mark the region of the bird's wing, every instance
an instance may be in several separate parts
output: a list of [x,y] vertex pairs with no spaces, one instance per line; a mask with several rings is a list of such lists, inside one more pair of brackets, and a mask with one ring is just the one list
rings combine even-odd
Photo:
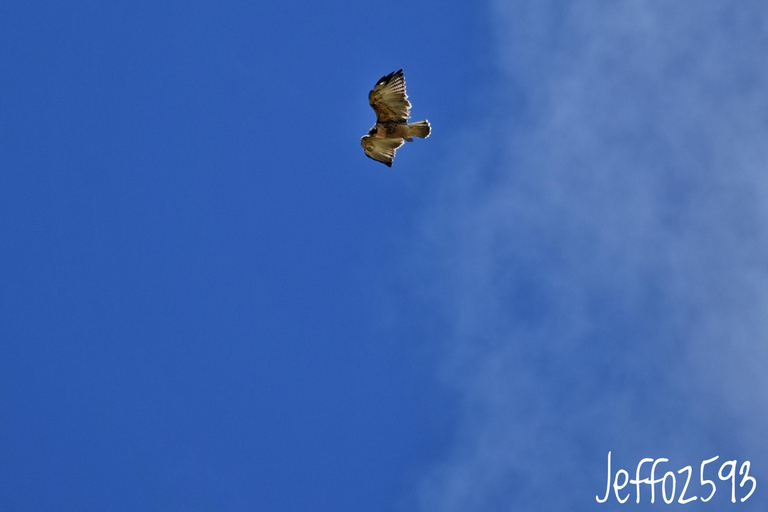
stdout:
[[402,69],[381,78],[369,93],[369,102],[371,106],[376,113],[377,118],[377,122],[382,123],[391,121],[400,122],[404,122],[410,117],[409,110],[411,105],[407,98],[403,73]]
[[381,139],[364,136],[361,141],[362,146],[366,155],[371,158],[385,164],[389,167],[391,167],[397,149],[404,144],[404,139]]

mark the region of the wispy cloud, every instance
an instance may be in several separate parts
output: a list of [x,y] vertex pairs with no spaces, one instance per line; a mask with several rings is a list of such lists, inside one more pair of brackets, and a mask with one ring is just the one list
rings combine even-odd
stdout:
[[[645,456],[671,458],[675,469],[714,456],[765,461],[768,449],[764,436],[768,422],[768,194],[768,71],[765,65],[768,9],[763,2],[610,2],[586,1],[498,2],[494,7],[503,90],[517,96],[508,115],[488,115],[488,123],[471,137],[490,140],[479,150],[454,155],[455,164],[423,216],[425,240],[418,254],[430,263],[424,282],[443,309],[449,330],[443,376],[462,398],[463,419],[452,454],[423,481],[423,510],[571,510],[592,508],[605,478],[605,458],[611,449],[627,469]],[[740,506],[743,511],[757,506],[754,499]]]

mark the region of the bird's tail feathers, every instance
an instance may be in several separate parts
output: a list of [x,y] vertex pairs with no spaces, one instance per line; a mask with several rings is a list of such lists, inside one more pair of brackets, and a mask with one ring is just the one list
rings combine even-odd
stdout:
[[408,124],[408,135],[412,137],[425,138],[429,136],[431,132],[431,126],[427,120],[417,122]]

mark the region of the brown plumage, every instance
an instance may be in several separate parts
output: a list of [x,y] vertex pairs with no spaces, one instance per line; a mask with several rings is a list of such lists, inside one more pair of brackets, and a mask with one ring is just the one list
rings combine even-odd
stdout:
[[431,134],[431,127],[427,120],[414,123],[408,123],[411,105],[407,97],[402,69],[381,78],[369,93],[369,102],[376,114],[377,122],[366,135],[362,137],[361,144],[367,156],[391,167],[397,149],[406,141],[411,142],[413,137],[426,138]]

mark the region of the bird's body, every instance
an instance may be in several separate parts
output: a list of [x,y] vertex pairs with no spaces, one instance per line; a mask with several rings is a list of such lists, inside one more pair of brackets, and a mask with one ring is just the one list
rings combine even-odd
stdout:
[[366,155],[391,167],[396,151],[405,141],[411,142],[413,137],[426,138],[431,134],[430,124],[426,120],[414,123],[408,123],[411,105],[407,97],[402,69],[381,78],[369,93],[369,102],[377,117],[377,122],[360,141]]

